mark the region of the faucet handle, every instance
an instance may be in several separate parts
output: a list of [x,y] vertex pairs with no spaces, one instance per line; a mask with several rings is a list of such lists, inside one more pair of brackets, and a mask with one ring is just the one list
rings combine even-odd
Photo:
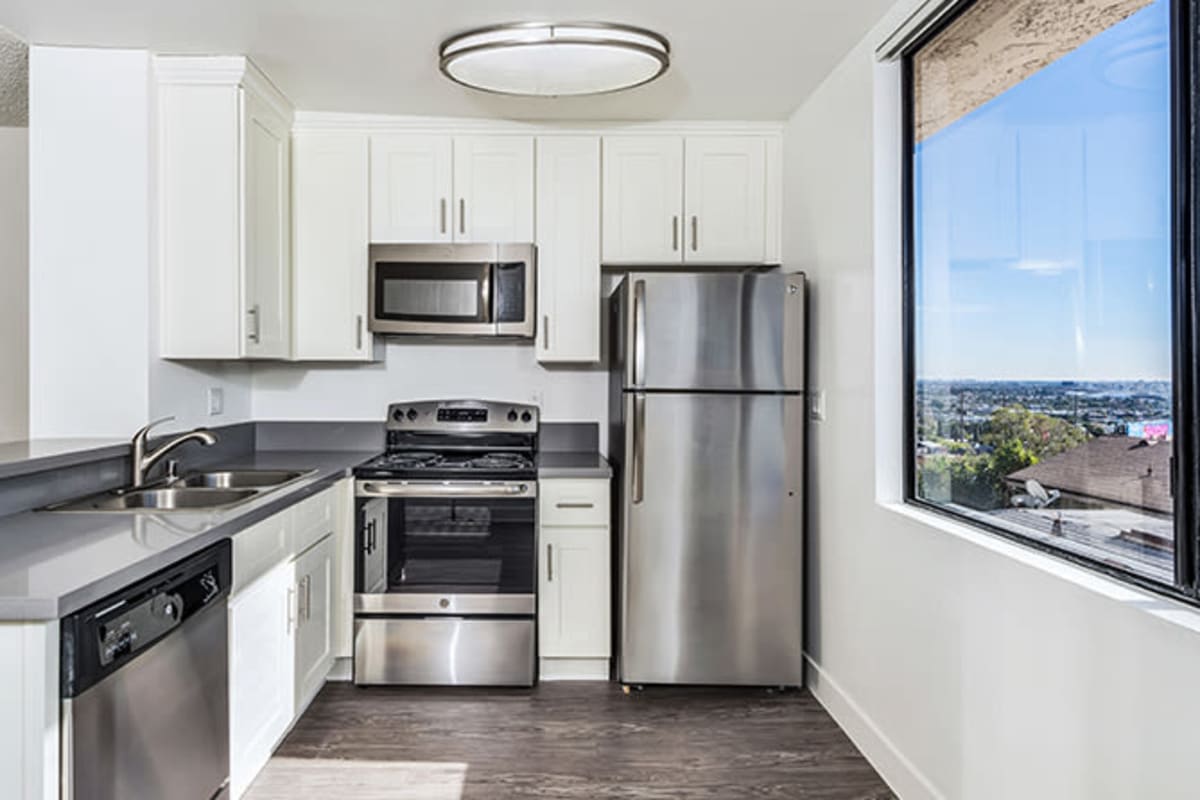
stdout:
[[134,439],[144,438],[149,433],[151,429],[159,425],[176,419],[175,415],[170,415],[152,421],[138,430],[134,435]]

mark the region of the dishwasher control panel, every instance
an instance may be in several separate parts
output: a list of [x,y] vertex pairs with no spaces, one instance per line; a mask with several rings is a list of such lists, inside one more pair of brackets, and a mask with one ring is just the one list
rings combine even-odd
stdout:
[[230,586],[230,549],[228,541],[214,547],[146,578],[63,620],[61,630],[62,696],[73,697],[96,683],[205,609],[219,602],[223,608]]

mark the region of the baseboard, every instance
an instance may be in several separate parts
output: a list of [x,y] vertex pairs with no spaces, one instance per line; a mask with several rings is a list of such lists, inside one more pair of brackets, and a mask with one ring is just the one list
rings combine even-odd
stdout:
[[347,682],[352,680],[353,676],[353,662],[352,658],[335,658],[332,666],[326,678],[326,681],[341,682]]
[[807,674],[806,687],[834,719],[898,797],[904,800],[945,800],[945,798],[928,779],[894,744],[855,701],[810,657],[806,654]]
[[609,658],[587,659],[558,658],[541,658],[539,665],[539,681],[608,681],[610,674]]

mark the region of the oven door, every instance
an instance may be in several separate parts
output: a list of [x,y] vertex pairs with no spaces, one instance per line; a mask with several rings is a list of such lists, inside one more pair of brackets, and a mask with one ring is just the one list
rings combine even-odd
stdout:
[[358,524],[355,611],[362,614],[470,615],[527,615],[535,613],[536,482],[506,482],[361,480],[357,482]]

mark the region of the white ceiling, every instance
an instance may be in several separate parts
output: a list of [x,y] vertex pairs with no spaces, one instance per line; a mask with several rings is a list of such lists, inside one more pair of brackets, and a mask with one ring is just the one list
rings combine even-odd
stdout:
[[[248,54],[300,108],[307,110],[543,119],[723,119],[776,120],[785,119],[895,0],[103,0],[0,0],[0,23],[35,43],[145,48],[164,53]],[[591,98],[519,99],[492,96],[461,88],[442,78],[436,67],[436,47],[447,35],[499,21],[619,21],[654,29],[671,39],[674,64],[665,76],[653,84],[619,94]]]

